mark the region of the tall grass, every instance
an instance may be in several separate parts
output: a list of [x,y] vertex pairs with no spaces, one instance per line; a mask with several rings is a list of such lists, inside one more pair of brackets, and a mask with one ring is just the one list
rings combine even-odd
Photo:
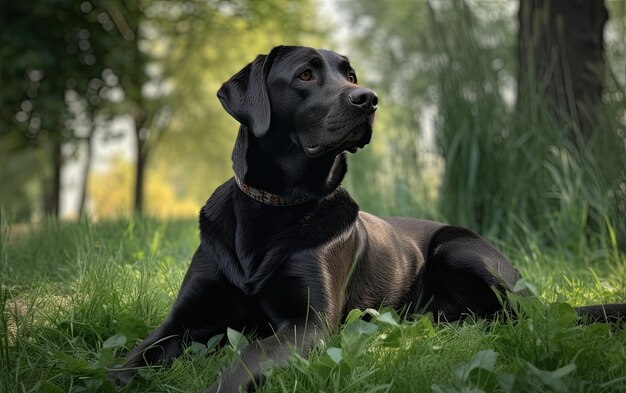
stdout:
[[[535,86],[517,103],[517,74],[515,14],[491,2],[434,2],[412,3],[410,17],[396,13],[367,0],[362,8],[350,10],[356,24],[368,22],[356,41],[375,64],[372,84],[381,96],[377,133],[386,136],[371,143],[384,145],[355,159],[355,165],[364,166],[368,173],[352,175],[350,185],[358,201],[377,212],[436,218],[472,229],[493,239],[515,240],[528,235],[545,246],[580,254],[585,247],[612,254],[616,248],[626,249],[626,127],[624,120],[626,102],[623,81],[616,77],[608,63],[604,89],[604,102],[597,117],[599,122],[590,140],[572,138],[572,127],[565,114],[557,120],[546,108]],[[438,151],[444,162],[438,183],[428,177],[420,159],[424,146],[417,144],[421,123],[406,121],[406,113],[420,117],[419,106],[431,104],[437,108],[436,134]],[[439,187],[435,203],[424,189]],[[403,9],[405,1],[395,0],[388,8]],[[607,61],[613,59],[612,51],[624,50],[607,46]]]
[[[529,88],[524,100],[513,105],[507,103],[503,96],[507,87],[493,66],[496,59],[486,47],[480,30],[470,23],[467,7],[454,7],[440,19],[435,18],[435,25],[451,50],[448,57],[440,63],[440,90],[439,105],[441,116],[439,127],[439,145],[446,163],[440,198],[440,205],[444,215],[454,222],[497,236],[523,236],[528,229],[539,234],[546,243],[566,249],[574,249],[589,242],[609,251],[626,239],[624,210],[626,169],[626,150],[624,124],[620,120],[626,100],[623,94],[613,97],[621,106],[606,105],[591,139],[572,138],[571,122],[558,121],[551,115],[536,88]],[[616,89],[617,81],[610,80],[607,88]]]

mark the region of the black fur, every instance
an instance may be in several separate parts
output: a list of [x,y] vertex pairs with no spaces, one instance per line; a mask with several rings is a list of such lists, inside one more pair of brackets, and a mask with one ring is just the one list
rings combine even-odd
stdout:
[[[232,157],[235,174],[248,185],[292,200],[305,198],[306,202],[290,206],[274,206],[260,203],[244,193],[232,178],[218,188],[200,212],[201,241],[182,284],[178,297],[166,321],[128,354],[124,370],[109,375],[119,383],[124,383],[134,375],[132,368],[155,364],[166,364],[181,353],[184,344],[190,340],[204,342],[229,327],[255,333],[260,341],[245,348],[239,361],[223,373],[208,392],[237,392],[240,385],[247,391],[263,379],[260,363],[267,358],[283,365],[293,347],[305,354],[352,308],[390,306],[399,310],[411,307],[432,312],[444,320],[458,320],[469,314],[488,318],[503,308],[499,295],[512,289],[519,276],[509,261],[489,242],[468,230],[433,222],[404,218],[381,218],[362,212],[340,184],[346,172],[346,150],[353,152],[370,142],[377,98],[373,91],[356,86],[356,78],[347,58],[330,51],[299,47],[276,47],[266,56],[260,56],[223,85],[217,94],[225,109],[241,123]],[[597,321],[618,321],[626,315],[624,305],[582,307],[579,311]]]

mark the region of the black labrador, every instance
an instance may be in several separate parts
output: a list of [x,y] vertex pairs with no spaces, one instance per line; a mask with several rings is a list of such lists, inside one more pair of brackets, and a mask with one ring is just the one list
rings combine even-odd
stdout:
[[[119,383],[125,383],[134,374],[133,368],[171,362],[190,340],[203,342],[228,328],[255,333],[261,340],[244,348],[240,360],[224,372],[208,392],[236,392],[251,389],[263,378],[261,363],[266,358],[283,365],[294,348],[305,354],[332,328],[337,326],[349,310],[382,307],[428,311],[449,322],[468,316],[489,317],[503,308],[500,295],[512,289],[519,277],[518,271],[491,243],[467,229],[412,218],[382,218],[363,212],[340,184],[346,172],[346,150],[353,153],[370,142],[378,99],[374,91],[358,86],[356,74],[346,57],[331,51],[300,47],[279,46],[266,55],[260,55],[223,85],[217,94],[226,111],[241,123],[232,156],[235,177],[218,187],[199,214],[201,240],[167,320],[129,353],[123,370],[110,374]],[[580,312],[597,319],[624,316],[625,305],[581,307]]]

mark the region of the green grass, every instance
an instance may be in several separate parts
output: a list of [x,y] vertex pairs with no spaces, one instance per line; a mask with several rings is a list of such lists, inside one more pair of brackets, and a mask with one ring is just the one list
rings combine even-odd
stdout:
[[[428,316],[402,322],[388,310],[370,311],[373,315],[367,323],[354,312],[345,328],[318,347],[307,360],[295,355],[286,369],[274,369],[260,392],[442,392],[471,391],[566,391],[626,391],[626,329],[600,324],[589,326],[575,324],[573,311],[564,302],[574,305],[626,301],[626,259],[617,249],[589,250],[583,246],[569,250],[542,250],[529,238],[516,244],[498,244],[540,293],[540,299],[519,299],[517,306],[526,316],[515,322],[504,320],[493,323],[482,321],[448,325],[434,325]],[[70,223],[44,222],[22,237],[10,234],[5,222],[0,231],[0,269],[2,286],[0,301],[0,392],[112,392],[116,389],[103,379],[107,368],[119,362],[129,348],[162,321],[174,299],[198,239],[196,222],[136,220],[92,224],[87,222]],[[216,379],[220,369],[233,360],[237,351],[230,346],[217,350],[196,343],[169,369],[144,371],[124,392],[200,392]]]

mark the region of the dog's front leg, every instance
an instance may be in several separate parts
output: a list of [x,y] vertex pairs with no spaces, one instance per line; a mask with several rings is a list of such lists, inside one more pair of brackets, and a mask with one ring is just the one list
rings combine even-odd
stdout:
[[274,335],[250,344],[243,349],[241,355],[230,368],[224,370],[216,383],[204,393],[237,393],[241,391],[248,392],[263,380],[264,365],[269,364],[275,366],[285,366],[291,354],[295,352],[306,355],[313,349],[317,342],[326,335],[324,328],[314,325],[297,324],[293,325],[286,325],[279,330]]
[[192,341],[205,342],[214,335],[225,332],[228,327],[242,329],[249,314],[245,296],[234,286],[224,279],[201,245],[195,253],[188,271],[172,309],[165,322],[156,329],[130,351],[122,368],[110,370],[107,377],[118,385],[125,385],[137,373],[137,369],[149,366],[167,366],[184,351],[184,345]]
[[117,385],[124,385],[128,383],[133,376],[137,373],[137,369],[151,365],[158,364],[167,365],[182,352],[184,330],[176,327],[174,321],[168,320],[156,329],[147,337],[130,351],[124,365],[121,369],[112,369],[108,374],[108,378]]

